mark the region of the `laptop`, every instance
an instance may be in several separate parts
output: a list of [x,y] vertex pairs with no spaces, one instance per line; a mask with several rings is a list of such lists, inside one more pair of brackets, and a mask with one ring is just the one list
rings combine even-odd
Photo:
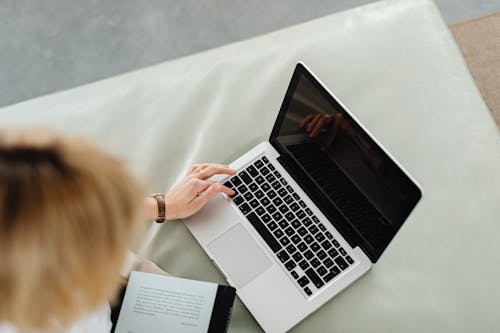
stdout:
[[354,116],[319,80],[303,63],[297,63],[268,142],[259,144],[229,165],[239,173],[227,178],[212,178],[237,191],[231,199],[222,194],[211,201],[199,212],[186,221],[186,225],[230,285],[236,288],[238,295],[265,332],[286,332],[368,271],[388,246],[421,197],[421,190],[415,181]]

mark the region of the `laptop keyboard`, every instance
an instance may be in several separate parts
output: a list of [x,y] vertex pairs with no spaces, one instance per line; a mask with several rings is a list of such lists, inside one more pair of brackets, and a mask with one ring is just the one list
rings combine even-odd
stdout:
[[311,296],[343,271],[349,268],[354,262],[324,225],[275,168],[265,156],[256,160],[223,184],[235,190],[236,194],[232,199],[234,203],[245,216],[275,254],[281,263],[283,268],[291,277],[296,284],[307,296]]

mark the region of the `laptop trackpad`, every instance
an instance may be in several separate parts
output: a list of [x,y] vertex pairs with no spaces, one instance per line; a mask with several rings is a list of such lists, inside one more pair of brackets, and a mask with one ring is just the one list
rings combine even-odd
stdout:
[[256,277],[272,266],[272,264],[261,249],[256,242],[240,223],[239,223],[208,244],[208,248],[217,262],[217,263],[233,282],[236,288],[240,288],[244,286]]

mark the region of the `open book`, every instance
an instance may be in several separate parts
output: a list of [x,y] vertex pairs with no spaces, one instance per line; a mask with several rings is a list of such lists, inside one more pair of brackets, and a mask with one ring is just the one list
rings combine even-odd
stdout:
[[130,276],[115,330],[116,333],[164,333],[168,332],[185,333],[226,332],[235,295],[235,288],[212,283],[133,271]]

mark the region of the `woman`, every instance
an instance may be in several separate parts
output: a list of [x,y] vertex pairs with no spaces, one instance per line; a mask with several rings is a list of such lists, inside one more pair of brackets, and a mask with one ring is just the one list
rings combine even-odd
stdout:
[[0,133],[0,332],[109,332],[111,327],[108,300],[114,296],[120,284],[120,275],[127,252],[140,228],[140,221],[155,219],[162,222],[164,216],[169,220],[188,217],[196,212],[211,198],[221,192],[233,196],[233,191],[219,183],[205,180],[216,174],[233,175],[235,171],[225,166],[216,164],[202,164],[191,167],[186,177],[167,194],[144,198],[142,187],[129,173],[120,161],[102,152],[81,140],[63,137],[45,130],[7,130]]

